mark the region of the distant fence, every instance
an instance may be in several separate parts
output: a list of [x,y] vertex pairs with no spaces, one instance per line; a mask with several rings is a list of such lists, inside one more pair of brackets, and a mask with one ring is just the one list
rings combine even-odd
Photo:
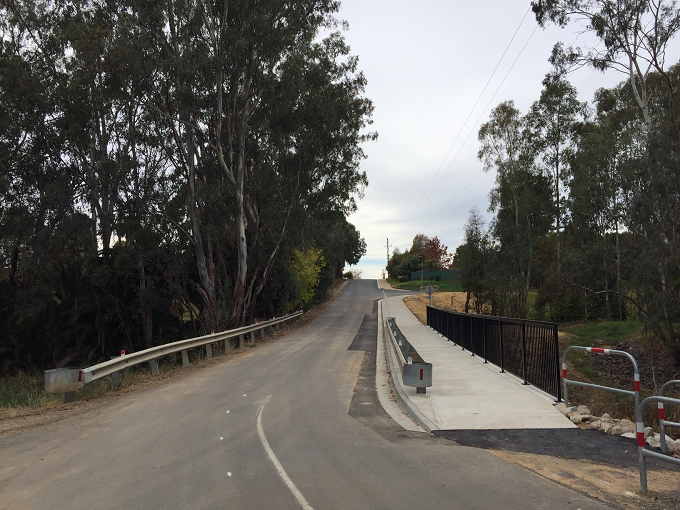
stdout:
[[533,385],[561,401],[560,366],[557,327],[555,323],[460,313],[433,306],[427,306],[427,324],[447,339],[476,355],[510,373],[523,379],[524,383]]
[[415,271],[411,272],[411,276],[410,277],[411,281],[418,281],[422,279],[429,281],[456,280],[459,278],[460,270],[456,269],[447,270]]

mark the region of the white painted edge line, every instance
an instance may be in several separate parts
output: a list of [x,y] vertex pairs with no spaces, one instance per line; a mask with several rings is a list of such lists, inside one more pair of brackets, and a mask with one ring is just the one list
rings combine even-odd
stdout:
[[269,459],[272,463],[281,479],[291,492],[300,506],[305,510],[313,510],[313,508],[307,501],[290,478],[274,453],[269,444],[264,433],[261,420],[263,409],[273,395],[268,395],[260,407],[257,414],[257,431],[264,449]]

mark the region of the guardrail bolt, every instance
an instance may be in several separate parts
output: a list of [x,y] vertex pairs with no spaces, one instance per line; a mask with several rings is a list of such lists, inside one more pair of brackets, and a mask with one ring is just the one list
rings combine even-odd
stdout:
[[188,350],[187,351],[186,349],[181,351],[182,357],[183,366],[186,367],[188,367],[190,363],[189,361]]

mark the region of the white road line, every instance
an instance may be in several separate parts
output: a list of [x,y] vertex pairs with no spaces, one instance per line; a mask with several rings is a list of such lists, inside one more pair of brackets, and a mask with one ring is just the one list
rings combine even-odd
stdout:
[[262,412],[265,406],[273,395],[269,395],[264,401],[260,407],[257,416],[257,431],[264,449],[275,468],[278,474],[282,480],[289,489],[297,501],[304,510],[313,510],[313,508],[307,501],[290,478],[274,453],[269,444],[264,433],[261,421]]

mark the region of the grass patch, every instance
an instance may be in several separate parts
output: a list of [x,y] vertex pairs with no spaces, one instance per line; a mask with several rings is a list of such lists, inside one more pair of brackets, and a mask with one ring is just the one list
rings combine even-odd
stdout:
[[[445,280],[439,281],[431,280],[424,280],[423,284],[424,286],[431,285],[439,292],[464,292],[458,280]],[[417,280],[399,283],[392,279],[387,280],[393,288],[397,289],[413,291],[417,291],[421,290],[421,284],[420,280]]]
[[631,321],[602,321],[597,322],[567,325],[560,325],[558,330],[573,335],[571,345],[591,346],[608,345],[613,345],[622,341],[642,337],[642,323]]

